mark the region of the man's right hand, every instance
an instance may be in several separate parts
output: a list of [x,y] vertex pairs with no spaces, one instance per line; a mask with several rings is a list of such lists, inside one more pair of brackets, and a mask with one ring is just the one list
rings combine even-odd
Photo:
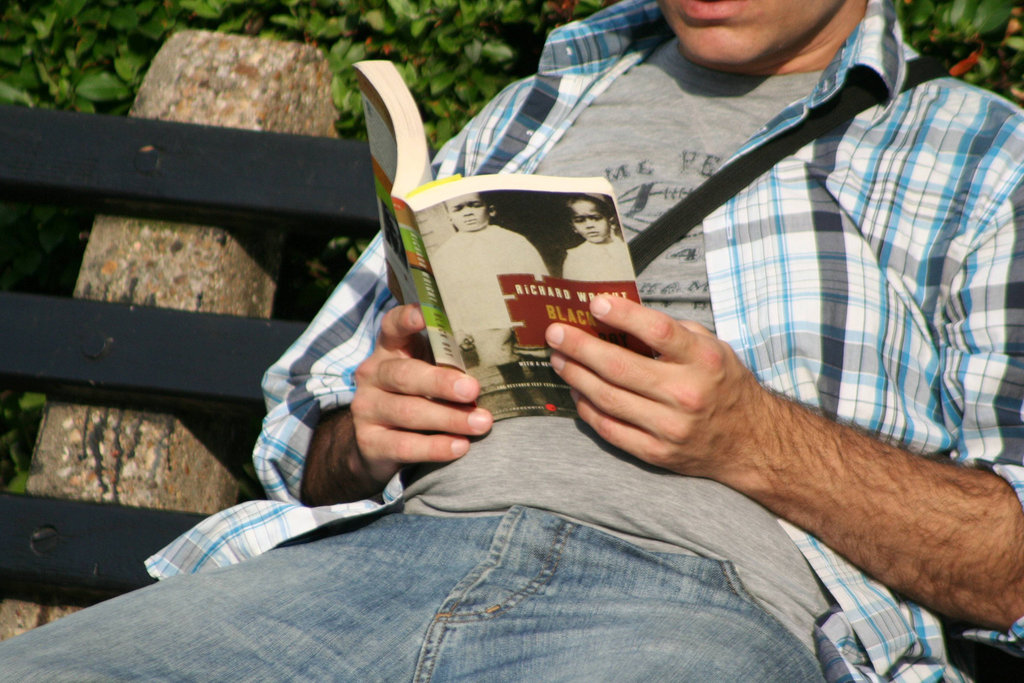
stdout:
[[323,417],[314,434],[307,456],[302,485],[302,501],[312,505],[323,505],[362,499],[379,493],[390,479],[404,466],[424,462],[446,462],[462,457],[469,449],[469,437],[486,434],[494,420],[489,412],[473,405],[480,391],[478,380],[455,369],[439,367],[420,358],[420,333],[426,325],[417,305],[399,306],[385,314],[374,353],[355,372],[356,392],[349,408],[331,412]]

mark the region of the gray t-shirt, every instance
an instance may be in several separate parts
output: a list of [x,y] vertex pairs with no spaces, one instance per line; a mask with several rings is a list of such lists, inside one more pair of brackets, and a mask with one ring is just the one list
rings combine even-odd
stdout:
[[[770,512],[734,490],[706,479],[685,477],[648,465],[600,440],[583,422],[561,418],[527,417],[501,421],[461,459],[442,467],[422,467],[407,489],[406,512],[422,514],[485,514],[498,512],[518,504],[547,510],[617,535],[651,551],[692,553],[733,562],[749,592],[811,649],[814,620],[829,604],[804,559]],[[627,239],[639,233],[654,219],[710,175],[760,127],[786,105],[808,93],[818,78],[815,74],[768,78],[732,76],[702,69],[683,60],[672,41],[612,84],[579,118],[542,163],[537,172],[562,175],[606,175],[618,193]],[[713,329],[704,261],[703,236],[699,230],[661,255],[639,278],[645,304],[665,310],[675,317],[695,319]]]

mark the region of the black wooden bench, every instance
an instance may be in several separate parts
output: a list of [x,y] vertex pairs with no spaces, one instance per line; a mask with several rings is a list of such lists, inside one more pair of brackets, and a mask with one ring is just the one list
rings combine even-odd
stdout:
[[[282,229],[324,235],[371,236],[378,228],[368,150],[364,142],[129,118],[0,106],[0,200],[81,207],[112,215],[135,216],[251,230]],[[262,373],[306,327],[304,322],[254,319],[32,294],[0,293],[0,388],[33,391],[78,402],[105,401],[142,407],[198,408],[257,418],[265,413],[259,384]],[[151,582],[140,561],[201,519],[201,515],[0,493],[0,586],[113,595]]]
[[[0,106],[0,200],[85,207],[104,213],[251,229],[280,228],[328,235],[371,236],[378,228],[368,149],[360,142],[195,125]],[[141,406],[189,406],[257,417],[264,413],[259,381],[264,371],[304,329],[304,322],[251,319],[29,294],[0,293],[0,387],[83,401],[114,401]],[[82,593],[105,598],[152,583],[142,560],[200,520],[203,515],[0,493],[0,587]],[[979,648],[979,681],[1024,680],[1024,663],[990,648]]]

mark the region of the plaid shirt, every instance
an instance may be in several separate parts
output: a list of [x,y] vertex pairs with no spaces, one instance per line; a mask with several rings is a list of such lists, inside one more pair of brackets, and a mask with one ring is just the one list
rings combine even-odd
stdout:
[[[954,460],[995,470],[1024,498],[1024,160],[1024,114],[1004,100],[951,79],[939,79],[895,97],[789,157],[713,213],[703,223],[716,331],[767,386],[914,451],[946,454]],[[374,241],[306,331],[264,377],[269,410],[253,458],[270,500],[245,503],[211,517],[146,562],[157,578],[239,562],[331,521],[397,509],[403,488],[398,476],[388,484],[382,499],[310,509],[297,501],[304,456],[320,414],[352,400],[354,369],[372,352],[381,316],[395,304],[386,287],[380,239]],[[438,154],[437,174],[530,173],[578,115],[610,82],[671,36],[653,0],[625,0],[584,21],[557,29],[549,38],[537,76],[509,87]],[[821,623],[819,655],[829,680],[965,680],[950,663],[940,619],[867,577],[814,537],[782,523],[838,605]],[[832,62],[809,97],[786,108],[745,144],[740,154],[795,124],[813,107],[836,94],[850,68],[861,64],[877,72],[892,93],[902,85],[907,55],[889,0],[870,0],[865,19]],[[1007,633],[967,628],[961,635],[1024,653],[1023,618]]]

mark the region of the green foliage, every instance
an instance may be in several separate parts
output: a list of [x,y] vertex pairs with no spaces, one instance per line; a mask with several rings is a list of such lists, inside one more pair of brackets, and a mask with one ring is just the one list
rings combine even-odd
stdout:
[[0,19],[0,102],[93,112],[124,113],[129,107],[133,93],[140,83],[146,65],[163,39],[176,23],[171,8],[154,0],[148,0],[127,8],[112,0],[52,0],[48,2],[24,2],[16,0],[8,3]]
[[433,144],[439,145],[450,137],[507,83],[534,71],[544,36],[551,27],[572,17],[588,14],[601,7],[598,2],[565,3],[559,6],[534,0],[512,0],[486,3],[451,0],[387,0],[367,3],[355,31],[339,36],[328,49],[328,59],[335,76],[331,91],[340,113],[339,130],[346,137],[362,137],[362,117],[351,64],[363,58],[386,58],[395,61],[421,107],[428,134]]
[[40,293],[66,293],[71,291],[75,283],[86,236],[92,219],[90,215],[80,211],[60,210],[52,207],[8,204],[0,204],[0,278],[0,290],[18,289]]
[[1012,0],[897,0],[897,8],[908,39],[920,52],[942,59],[950,68],[952,74],[972,83],[999,93],[1020,105],[1024,105],[1024,33],[1021,22],[1024,17],[1024,9]]
[[342,276],[355,261],[365,248],[369,240],[340,236],[329,239],[326,243],[318,236],[291,234],[287,238],[278,280],[280,284],[274,306],[275,316],[283,319],[300,320],[310,320],[321,307]]
[[33,393],[19,393],[8,391],[0,391],[0,489],[15,492],[23,492],[28,472],[35,434],[37,430],[45,400],[44,395]]
[[11,0],[0,15],[0,103],[125,114],[157,49],[172,32],[186,28],[200,28],[312,43],[324,49],[336,78],[331,90],[339,109],[339,130],[349,137],[362,135],[361,113],[350,66],[362,58],[390,58],[400,63],[417,96],[424,97],[427,123],[435,142],[442,142],[505,83],[532,70],[544,36],[552,25],[598,9],[598,0],[559,3],[542,0],[368,0],[325,2],[300,0],[142,0],[127,4],[116,0]]

